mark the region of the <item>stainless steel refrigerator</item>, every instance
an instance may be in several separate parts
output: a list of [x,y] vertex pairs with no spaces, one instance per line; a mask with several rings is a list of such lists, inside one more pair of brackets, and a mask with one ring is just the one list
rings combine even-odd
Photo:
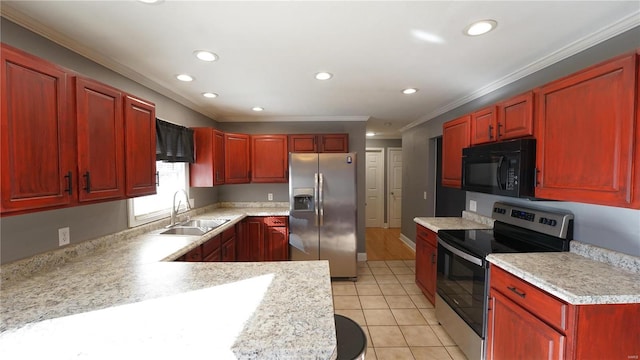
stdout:
[[356,197],[356,153],[289,153],[289,180],[290,210],[289,221],[290,233],[289,237],[291,260],[329,260],[331,277],[348,278],[356,278],[357,274]]

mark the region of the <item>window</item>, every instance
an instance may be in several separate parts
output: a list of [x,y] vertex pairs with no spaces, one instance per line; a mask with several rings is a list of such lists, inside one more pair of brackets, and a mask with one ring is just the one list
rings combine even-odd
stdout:
[[[155,166],[159,176],[159,183],[157,187],[157,193],[153,195],[133,198],[128,200],[129,227],[134,227],[164,218],[170,216],[174,193],[182,188],[188,191],[188,179],[187,164],[180,162],[172,163],[157,161]],[[186,209],[186,205],[180,193],[179,196],[181,201],[180,209]]]

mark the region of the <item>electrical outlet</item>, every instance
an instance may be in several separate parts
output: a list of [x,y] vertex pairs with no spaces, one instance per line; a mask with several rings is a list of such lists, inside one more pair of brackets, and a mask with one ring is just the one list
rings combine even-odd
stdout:
[[268,193],[268,201],[273,201],[273,195],[272,193]]
[[70,241],[70,231],[69,227],[64,227],[66,228],[62,228],[58,229],[59,237],[59,246],[69,245]]
[[427,198],[427,193],[425,190],[423,193],[423,199],[426,200]]
[[476,212],[477,210],[477,202],[474,200],[470,200],[469,203],[469,210],[473,212]]

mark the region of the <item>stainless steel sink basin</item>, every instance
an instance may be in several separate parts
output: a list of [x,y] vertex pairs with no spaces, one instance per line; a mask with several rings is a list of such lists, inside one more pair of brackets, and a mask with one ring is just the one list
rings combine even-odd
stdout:
[[230,220],[227,219],[200,219],[196,220],[189,220],[179,223],[160,233],[161,234],[189,235],[193,235],[200,236],[205,234],[224,224]]
[[178,226],[185,227],[209,228],[214,229],[224,224],[230,220],[227,219],[198,219],[194,220],[189,220],[179,223]]
[[214,230],[212,229],[205,229],[194,227],[174,227],[160,233],[160,234],[164,234],[187,235],[195,235],[199,236],[203,235],[209,231]]

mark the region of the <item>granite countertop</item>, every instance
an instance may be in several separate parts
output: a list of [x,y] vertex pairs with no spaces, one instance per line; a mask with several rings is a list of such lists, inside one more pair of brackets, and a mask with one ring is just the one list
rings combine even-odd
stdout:
[[[199,214],[195,218],[229,218],[229,222],[204,236],[159,235],[160,228],[139,234],[139,229],[125,236],[107,238],[109,245],[92,245],[92,252],[64,260],[50,261],[51,255],[44,256],[48,263],[59,264],[48,268],[41,267],[42,259],[20,262],[22,267],[35,266],[32,276],[11,276],[10,266],[4,266],[0,295],[0,358],[39,358],[58,359],[81,358],[175,358],[258,359],[330,359],[335,356],[336,341],[329,267],[327,261],[239,263],[194,263],[162,261],[174,259],[248,216],[274,216],[287,214],[287,208],[222,208]],[[71,256],[75,251],[68,250],[59,254]]]
[[479,229],[493,229],[493,219],[485,217],[475,213],[464,211],[463,210],[462,217],[418,217],[414,218],[414,222],[427,228],[428,229],[437,233],[440,230],[456,230]]
[[577,305],[596,304],[640,303],[640,274],[585,257],[572,252],[549,252],[545,253],[489,254],[487,260],[512,274],[569,303]]

